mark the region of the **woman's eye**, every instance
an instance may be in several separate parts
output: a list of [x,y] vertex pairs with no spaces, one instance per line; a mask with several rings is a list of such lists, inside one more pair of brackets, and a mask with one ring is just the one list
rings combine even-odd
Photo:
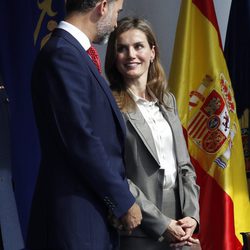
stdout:
[[135,46],[136,47],[134,48],[138,50],[143,48],[143,45],[141,44],[136,44]]

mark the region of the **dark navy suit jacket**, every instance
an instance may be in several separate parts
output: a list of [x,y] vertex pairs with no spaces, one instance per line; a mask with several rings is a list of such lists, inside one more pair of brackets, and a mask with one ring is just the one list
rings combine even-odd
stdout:
[[23,241],[19,222],[14,193],[13,191],[11,170],[10,153],[9,123],[8,103],[8,99],[3,85],[0,78],[0,249],[9,250],[19,250],[23,248]]
[[34,66],[32,81],[32,95],[41,148],[41,164],[32,206],[28,236],[28,245],[29,249],[105,250],[110,249],[113,242],[112,235],[112,230],[107,221],[107,211],[111,210],[117,217],[121,216],[131,207],[135,200],[129,190],[127,181],[124,174],[123,149],[125,128],[122,117],[110,91],[107,83],[99,73],[88,55],[76,39],[64,30],[56,29],[51,38],[39,55]]

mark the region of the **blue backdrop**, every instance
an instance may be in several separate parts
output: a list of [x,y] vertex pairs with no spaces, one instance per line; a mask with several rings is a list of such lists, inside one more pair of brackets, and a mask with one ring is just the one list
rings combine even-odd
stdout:
[[32,196],[39,165],[40,152],[36,128],[33,114],[30,89],[30,81],[33,61],[37,53],[46,42],[49,37],[51,32],[55,27],[59,21],[63,19],[64,13],[64,0],[0,0],[0,74],[2,74],[3,78],[10,101],[11,158],[15,193],[21,226],[24,238],[26,237],[26,233]]
[[[231,8],[228,25],[224,51],[232,84],[234,90],[235,98],[237,105],[237,113],[239,118],[242,118],[242,116],[246,110],[250,111],[250,97],[249,99],[250,87],[250,0],[232,0]],[[249,124],[242,124],[242,138],[248,179],[250,179],[250,131]],[[245,121],[250,121],[250,112],[247,117],[247,114],[244,115]]]

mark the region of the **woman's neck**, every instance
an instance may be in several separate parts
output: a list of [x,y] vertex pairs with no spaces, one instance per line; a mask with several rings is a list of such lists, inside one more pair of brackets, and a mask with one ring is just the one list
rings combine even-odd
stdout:
[[146,81],[140,81],[137,79],[138,80],[133,80],[127,81],[126,85],[127,85],[130,90],[132,90],[132,92],[136,95],[140,97],[148,100],[150,99],[148,93],[147,89],[147,85]]

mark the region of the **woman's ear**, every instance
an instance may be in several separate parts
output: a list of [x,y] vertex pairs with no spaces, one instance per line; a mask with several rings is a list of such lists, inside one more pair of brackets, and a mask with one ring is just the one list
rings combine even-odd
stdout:
[[153,62],[155,58],[155,46],[153,45],[151,49],[151,56],[150,61]]

